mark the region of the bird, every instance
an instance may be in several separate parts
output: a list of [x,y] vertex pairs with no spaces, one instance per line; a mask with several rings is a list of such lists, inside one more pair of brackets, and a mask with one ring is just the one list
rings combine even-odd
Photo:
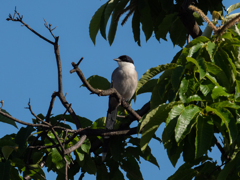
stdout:
[[[136,90],[138,81],[138,75],[135,69],[134,63],[132,59],[128,56],[127,55],[123,55],[113,60],[114,60],[118,63],[118,67],[113,71],[111,78],[111,87],[115,88],[122,97],[123,99],[127,101],[131,99]],[[117,113],[119,104],[119,102],[115,95],[110,95],[109,97],[109,101],[107,114],[105,126],[105,129],[110,130],[114,128],[115,121],[117,117]],[[104,161],[106,157],[108,149],[110,138],[109,136],[104,136],[103,140],[103,144],[102,161]]]

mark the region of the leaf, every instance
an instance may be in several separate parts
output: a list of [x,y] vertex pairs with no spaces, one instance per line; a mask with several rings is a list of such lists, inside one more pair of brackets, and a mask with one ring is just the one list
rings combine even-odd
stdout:
[[7,162],[0,162],[0,171],[1,177],[0,175],[0,180],[10,180],[10,172],[11,166],[10,161],[5,161]]
[[106,117],[102,117],[98,119],[92,124],[92,129],[105,129],[105,124],[104,126],[106,119]]
[[122,169],[126,172],[127,172],[127,175],[126,176],[130,179],[143,180],[143,178],[138,164],[134,157],[127,157],[127,160],[123,160],[121,165],[120,165]]
[[171,81],[172,69],[168,70],[167,70],[161,74],[158,80],[156,85],[155,85],[153,89],[151,98],[150,103],[150,107],[153,108],[157,107],[160,104],[165,103],[168,99],[169,89],[171,86]]
[[96,180],[102,180],[109,179],[109,176],[108,171],[105,165],[103,164],[97,166],[97,171]]
[[112,45],[112,44],[114,40],[118,24],[119,19],[118,15],[119,17],[119,12],[122,11],[129,1],[130,0],[121,0],[116,6],[112,14],[111,22],[108,34],[108,40],[110,45]]
[[195,64],[198,68],[200,75],[200,79],[202,79],[206,74],[207,67],[204,59],[202,58],[195,60],[194,58],[188,57],[186,58],[188,62],[191,62]]
[[153,89],[157,83],[159,81],[156,79],[152,79],[150,80],[146,83],[139,89],[137,93],[138,95],[144,93],[148,92],[152,92],[153,90]]
[[186,101],[189,105],[189,103],[195,101],[199,102],[197,101],[203,101],[203,100],[199,95],[195,94],[196,95],[189,96]]
[[210,41],[207,37],[203,36],[200,36],[194,39],[189,43],[186,45],[186,48],[189,48],[195,45],[200,43],[204,43]]
[[171,110],[173,106],[179,104],[179,102],[172,102],[168,104],[162,104],[157,107],[149,112],[145,117],[142,122],[140,126],[140,130],[144,129],[143,130],[141,137],[140,144],[141,149],[143,152],[146,148],[149,142],[154,135],[156,130],[157,130],[161,123],[165,121],[167,119],[169,111]]
[[139,0],[138,3],[139,3],[138,6],[138,10],[139,10],[141,15],[140,17],[140,21],[142,25],[142,29],[145,35],[146,39],[147,42],[148,40],[151,36],[153,32],[153,24],[151,14],[151,10],[150,8],[147,0]]
[[137,9],[134,13],[132,21],[132,29],[134,37],[135,42],[137,42],[139,46],[141,46],[140,39],[140,15]]
[[209,55],[211,60],[213,60],[214,55],[217,49],[217,47],[215,43],[210,41],[207,43],[206,49]]
[[171,30],[170,28],[169,34],[170,32],[170,37],[174,45],[179,45],[180,47],[184,47],[183,46],[186,42],[186,36],[187,32],[186,29],[178,16],[177,17],[172,23]]
[[18,146],[3,146],[2,148],[2,152],[5,159],[7,160],[10,155],[13,151],[13,150],[17,150],[18,148]]
[[228,176],[231,172],[232,175],[234,172],[238,172],[234,169],[236,168],[239,169],[239,161],[240,159],[239,152],[236,157],[227,163],[224,167],[220,172],[218,175],[217,180],[222,180],[229,179]]
[[111,14],[119,0],[110,0],[107,2],[107,6],[106,4],[104,11],[104,15],[101,16],[100,29],[101,34],[104,39],[106,39],[106,29],[107,23]]
[[240,106],[235,104],[236,103],[234,103],[230,101],[222,101],[220,102],[212,103],[210,106],[210,107],[215,108],[229,108],[236,109],[240,109]]
[[235,140],[237,137],[238,132],[237,130],[236,121],[234,117],[230,111],[228,109],[224,108],[212,108],[209,106],[207,106],[206,109],[207,113],[208,112],[212,111],[213,112],[218,116],[221,118],[222,122],[223,123],[224,123],[227,129],[227,132],[229,135],[230,144],[232,144]]
[[218,98],[219,96],[230,97],[231,95],[225,92],[225,89],[221,86],[215,86],[213,90],[212,91],[211,97],[214,99]]
[[[96,89],[100,89],[105,90],[110,88],[110,83],[106,78],[96,75],[92,75],[94,76],[89,77],[87,80],[90,85],[94,88]],[[83,83],[80,87],[82,86],[85,87],[85,86]]]
[[207,151],[211,145],[213,137],[214,131],[213,118],[212,120],[211,116],[207,116],[205,117],[200,115],[197,119],[196,130],[195,148],[195,157],[196,159],[200,157],[204,154],[208,152]]
[[188,79],[187,81],[185,77],[184,77],[181,82],[179,90],[179,96],[180,100],[184,103],[186,103],[187,99],[187,95],[186,95],[188,88]]
[[[7,123],[14,126],[14,127],[18,128],[15,122],[16,121],[14,121],[11,119],[1,114],[0,115],[0,122]],[[8,115],[10,115],[6,110],[2,109],[0,111]]]
[[172,24],[168,22],[173,22],[174,19],[176,19],[177,13],[173,13],[171,14],[167,14],[164,18],[160,25],[158,27],[158,31],[156,32],[156,36],[157,40],[161,40],[159,39],[161,38],[167,41],[166,36]]
[[180,166],[178,170],[171,176],[166,180],[192,180],[193,178],[197,173],[198,172],[193,169],[191,169],[191,164],[189,163],[185,163],[181,166]]
[[203,47],[204,43],[201,42],[193,46],[189,49],[188,57],[191,57],[196,58],[192,56],[194,55],[194,54],[199,51],[199,49]]
[[61,169],[61,168],[65,167],[65,163],[62,157],[59,153],[57,149],[56,148],[52,148],[52,154],[51,155],[52,161],[56,166],[57,169]]
[[229,86],[228,79],[225,73],[221,68],[214,64],[210,62],[206,62],[207,70],[210,74],[216,77],[220,84],[228,89],[229,89]]
[[35,129],[31,126],[27,126],[26,128],[24,127],[21,128],[17,134],[15,138],[15,142],[19,145],[19,148],[22,148],[26,146],[27,144],[27,140],[31,134]]
[[163,133],[162,138],[164,145],[169,141],[170,141],[171,137],[174,133],[174,131],[177,121],[177,119],[182,112],[185,108],[183,104],[181,104],[173,106],[168,115],[168,118],[167,118],[165,127]]
[[200,91],[204,94],[202,95],[206,96],[212,91],[215,86],[210,80],[208,80],[201,83],[203,84],[200,84]]
[[82,152],[89,153],[89,151],[91,147],[91,143],[87,138],[81,146],[81,149],[84,151]]
[[228,7],[227,11],[227,15],[226,16],[233,11],[239,8],[240,6],[240,2],[237,3],[232,5]]
[[86,153],[85,158],[85,162],[83,168],[87,173],[91,174],[95,174],[97,171],[96,165],[92,158],[88,155]]
[[179,88],[179,85],[181,81],[182,77],[184,73],[185,69],[183,66],[177,66],[173,71],[171,79],[173,89],[176,90]]
[[174,69],[177,65],[173,63],[170,64],[160,65],[156,67],[148,69],[147,72],[144,73],[138,82],[137,88],[136,91],[137,93],[139,89],[153,77],[165,70],[172,69]]
[[199,107],[196,106],[191,104],[192,105],[190,105],[186,107],[185,108],[182,113],[179,117],[177,121],[177,124],[175,128],[175,138],[177,143],[178,143],[183,139],[186,134],[183,133],[187,130],[187,128],[191,121],[200,111]]
[[100,29],[101,19],[104,14],[105,7],[107,6],[108,2],[104,4],[95,12],[95,13],[92,18],[90,22],[89,29],[89,31],[90,37],[93,43],[95,44],[96,37],[99,30]]

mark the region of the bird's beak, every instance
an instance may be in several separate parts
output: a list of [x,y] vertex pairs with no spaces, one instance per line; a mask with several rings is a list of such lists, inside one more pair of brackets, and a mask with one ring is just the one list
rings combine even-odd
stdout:
[[116,59],[112,59],[118,62],[119,61],[121,60],[118,58],[114,58]]

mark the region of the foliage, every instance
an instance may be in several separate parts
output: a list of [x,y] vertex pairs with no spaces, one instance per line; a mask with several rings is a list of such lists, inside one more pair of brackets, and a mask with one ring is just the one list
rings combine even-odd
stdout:
[[[140,37],[141,27],[144,34],[147,42],[153,35],[159,42],[160,39],[167,40],[166,37],[169,32],[172,43],[181,47],[185,44],[187,32],[180,19],[178,15],[179,10],[183,4],[184,0],[178,0],[174,2],[171,0],[150,0],[152,1],[144,0],[109,0],[98,9],[92,18],[90,23],[89,30],[90,36],[94,44],[96,43],[95,40],[97,35],[99,31],[104,39],[107,39],[106,32],[108,21],[111,16],[111,20],[108,33],[108,40],[110,45],[113,43],[117,29],[120,18],[125,13],[127,13],[125,17],[122,21],[121,25],[124,25],[132,14],[132,29],[135,43],[136,42],[140,47],[141,43]],[[213,10],[218,11],[222,11],[223,9],[222,0],[213,1],[205,0],[196,1],[195,6],[202,10],[206,15],[208,11],[212,12]],[[199,23],[203,22],[202,18],[195,17]]]
[[[81,146],[68,155],[60,154],[59,147],[54,145],[60,141],[65,148],[69,148],[80,142],[81,132],[75,135],[62,129],[48,130],[40,126],[35,127],[27,126],[19,130],[17,134],[6,135],[0,139],[1,152],[0,157],[0,172],[2,179],[22,179],[27,175],[34,179],[44,179],[44,173],[42,169],[43,161],[48,170],[57,173],[57,180],[64,179],[65,165],[64,158],[70,167],[67,174],[69,179],[73,179],[77,173],[81,172],[79,179],[83,179],[85,173],[95,174],[97,179],[125,179],[122,172],[125,171],[128,179],[143,179],[139,166],[141,158],[159,167],[156,159],[153,155],[148,144],[152,138],[159,139],[154,135],[160,124],[165,123],[165,127],[162,136],[162,141],[172,164],[174,167],[182,154],[184,163],[168,180],[181,179],[239,179],[240,165],[239,140],[240,126],[240,25],[235,24],[220,37],[216,35],[209,37],[201,36],[188,43],[173,59],[172,63],[151,68],[140,78],[135,95],[135,99],[141,93],[151,92],[150,111],[142,117],[138,127],[138,134],[142,133],[140,138],[131,135],[119,136],[111,136],[110,151],[106,158],[106,162],[101,161],[102,146],[92,146],[96,142],[102,142],[102,136],[88,136]],[[98,30],[105,39],[108,19],[112,16],[108,37],[110,44],[113,42],[117,27],[115,19],[119,16],[118,12],[128,10],[133,14],[132,24],[135,41],[140,45],[140,23],[148,41],[154,31],[156,39],[165,39],[168,31],[174,44],[183,46],[182,37],[175,39],[174,35],[186,36],[176,26],[179,22],[175,11],[183,1],[178,0],[174,5],[172,1],[149,1],[141,0],[137,1],[119,0],[110,0],[97,10],[90,23],[90,35],[94,43]],[[105,116],[93,121],[77,115],[83,129],[98,130],[104,129]],[[216,132],[223,137],[223,147],[218,147],[222,154],[222,165],[220,166],[208,155],[214,145],[218,144],[215,137]],[[71,115],[60,114],[56,116],[51,116],[48,121],[53,125],[57,124],[60,127],[71,129],[70,123],[75,123]],[[110,83],[104,78],[99,76],[92,76],[87,80],[93,87],[106,90]],[[221,1],[206,7],[207,2],[203,0],[198,2],[199,7],[205,12],[209,10],[218,10],[221,5]],[[126,118],[118,117],[115,129],[124,126],[128,126],[131,122],[130,117]],[[46,117],[40,113],[33,121],[34,124],[44,124]],[[239,7],[238,3],[228,8],[228,15],[224,17],[220,16],[224,23],[230,17],[229,13]],[[15,122],[10,118],[0,115],[0,121],[16,126]],[[120,109],[118,114],[126,115],[124,110]],[[37,139],[41,134],[45,134],[45,138]],[[160,74],[159,78],[152,78]],[[164,28],[160,30],[159,25]],[[62,122],[63,118],[67,123]]]

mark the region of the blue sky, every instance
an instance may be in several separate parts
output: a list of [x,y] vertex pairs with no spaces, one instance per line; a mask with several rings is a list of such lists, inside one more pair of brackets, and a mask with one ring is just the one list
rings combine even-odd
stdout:
[[[45,115],[47,112],[52,93],[57,90],[57,71],[54,53],[53,46],[44,41],[32,33],[18,22],[11,22],[5,21],[9,13],[13,13],[16,5],[18,11],[23,17],[23,21],[28,24],[35,30],[49,39],[53,40],[49,32],[44,26],[43,18],[54,27],[58,26],[54,31],[55,36],[60,36],[59,41],[63,72],[63,91],[67,94],[66,98],[78,115],[85,117],[93,121],[100,117],[106,116],[108,98],[92,95],[84,88],[78,88],[82,84],[76,74],[71,74],[68,72],[72,69],[71,62],[77,62],[81,57],[85,57],[80,67],[86,77],[97,74],[110,80],[112,71],[117,67],[117,63],[112,59],[124,54],[129,55],[134,61],[139,77],[150,68],[161,64],[170,63],[175,54],[181,49],[177,46],[174,47],[170,40],[168,41],[161,40],[160,44],[153,36],[146,44],[145,38],[142,31],[141,40],[142,46],[140,47],[134,42],[130,20],[123,27],[119,26],[112,46],[98,34],[95,46],[91,41],[88,30],[90,21],[94,13],[105,1],[65,1],[61,0],[43,1],[37,1],[27,0],[23,1],[15,0],[1,0],[0,5],[0,18],[1,30],[0,37],[1,41],[0,46],[0,59],[1,63],[0,70],[0,100],[4,100],[4,104],[3,109],[7,110],[12,116],[24,121],[31,122],[32,116],[26,108],[30,97],[33,111],[37,114],[41,113]],[[176,171],[183,161],[180,159],[175,169],[171,164],[163,147],[159,142],[153,140],[149,143],[153,154],[157,159],[160,166],[160,170],[155,166],[143,160],[140,166],[144,180],[155,179],[166,179]],[[139,95],[136,102],[131,105],[135,109],[141,108],[150,99],[150,94]],[[0,138],[6,134],[16,133],[17,129],[12,126],[0,122],[1,129],[0,134]],[[62,113],[65,111],[59,100],[56,100],[53,111],[55,115]],[[236,0],[224,0],[223,3],[226,7],[237,2]],[[54,179],[55,175],[52,173],[46,173],[47,179]],[[212,154],[216,157],[221,155],[215,147]],[[163,124],[157,132],[157,136],[161,137],[162,130],[164,126]],[[89,175],[84,179],[89,180],[95,179],[94,175]],[[18,124],[19,129],[22,126]]]

